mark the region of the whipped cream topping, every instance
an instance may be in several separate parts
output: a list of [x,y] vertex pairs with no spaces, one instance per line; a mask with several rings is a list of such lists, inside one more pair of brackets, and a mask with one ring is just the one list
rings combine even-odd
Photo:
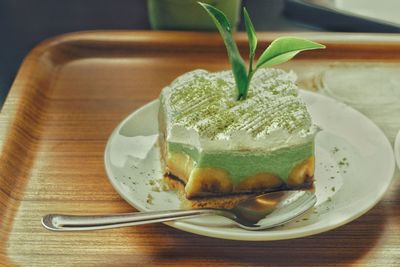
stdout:
[[204,70],[194,70],[179,77],[168,86],[164,88],[161,94],[161,103],[166,119],[167,141],[192,145],[201,150],[242,150],[246,149],[257,150],[272,150],[305,142],[313,138],[319,127],[312,125],[311,118],[304,103],[298,94],[298,89],[295,83],[296,75],[292,72],[288,72],[278,69],[259,69],[255,74],[250,85],[247,98],[238,102],[235,82],[231,71],[226,71],[211,73]]

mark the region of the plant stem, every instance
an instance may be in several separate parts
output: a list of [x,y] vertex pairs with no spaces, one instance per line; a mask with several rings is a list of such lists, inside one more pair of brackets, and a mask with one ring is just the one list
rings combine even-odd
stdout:
[[239,100],[243,99],[244,101],[247,97],[247,94],[251,81],[253,74],[254,74],[253,67],[254,54],[252,53],[250,53],[249,58],[249,67],[247,77],[247,82],[246,86],[245,91],[240,93],[238,99]]
[[242,98],[244,101],[247,97],[248,89],[249,89],[252,77],[254,73],[252,70],[251,72],[249,68],[248,78],[247,82],[246,89],[243,93]]

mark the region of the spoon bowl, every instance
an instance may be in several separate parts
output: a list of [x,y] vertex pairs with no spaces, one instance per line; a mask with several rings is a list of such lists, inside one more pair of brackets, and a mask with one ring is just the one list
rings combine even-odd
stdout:
[[210,208],[186,210],[153,211],[149,212],[138,212],[121,214],[99,215],[74,215],[52,214],[45,215],[42,219],[42,224],[46,229],[56,231],[73,231],[96,230],[130,226],[152,223],[192,218],[194,217],[216,215],[225,217],[231,220],[238,226],[247,230],[259,230],[266,229],[281,225],[301,215],[314,206],[317,200],[315,194],[309,191],[291,190],[268,193],[253,197],[238,203],[233,209],[210,209]]

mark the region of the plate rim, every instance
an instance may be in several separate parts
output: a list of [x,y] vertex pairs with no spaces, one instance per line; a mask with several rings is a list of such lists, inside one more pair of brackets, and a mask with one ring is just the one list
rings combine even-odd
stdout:
[[394,152],[395,156],[394,156],[396,160],[398,169],[400,170],[400,130],[399,130],[396,136],[394,144]]
[[[314,97],[319,97],[329,101],[333,101],[350,109],[358,115],[364,118],[370,125],[376,129],[383,138],[386,147],[390,149],[388,164],[389,165],[388,178],[387,182],[374,200],[365,208],[355,213],[354,215],[342,220],[338,223],[333,223],[326,226],[315,229],[314,228],[303,231],[291,233],[290,232],[285,234],[262,235],[263,231],[256,231],[238,232],[227,234],[206,226],[201,226],[182,221],[162,222],[166,225],[186,232],[209,237],[229,240],[248,241],[264,241],[285,240],[311,236],[332,230],[340,227],[359,218],[373,208],[384,196],[393,180],[396,165],[393,150],[389,140],[382,130],[373,121],[356,109],[334,98],[319,93],[301,89],[299,89],[300,96],[304,94]],[[160,101],[158,99],[154,99],[129,114],[116,126],[108,137],[103,156],[105,170],[109,181],[119,196],[132,206],[139,211],[145,211],[133,202],[127,197],[124,194],[115,181],[108,165],[109,159],[109,154],[112,138],[117,130],[118,130],[130,119],[137,113]]]

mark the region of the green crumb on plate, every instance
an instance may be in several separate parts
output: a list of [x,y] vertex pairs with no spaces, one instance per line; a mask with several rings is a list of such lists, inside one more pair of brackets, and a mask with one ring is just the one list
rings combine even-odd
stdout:
[[163,182],[161,186],[162,191],[169,191],[170,190],[169,186],[165,183]]
[[346,157],[345,157],[343,158],[342,158],[341,162],[340,160],[338,164],[341,166],[349,166],[349,163]]
[[154,192],[161,192],[161,191],[159,186],[154,186],[150,189]]
[[146,202],[151,205],[153,204],[153,200],[154,200],[153,196],[149,193],[147,196],[147,198]]

